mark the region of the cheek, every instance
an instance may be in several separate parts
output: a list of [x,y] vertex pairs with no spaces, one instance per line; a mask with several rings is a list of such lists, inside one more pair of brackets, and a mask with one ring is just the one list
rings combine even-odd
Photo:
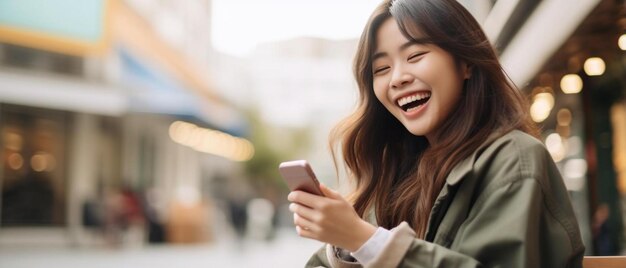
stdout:
[[373,84],[373,90],[377,99],[382,103],[385,104],[386,102],[386,95],[387,91],[383,85],[384,85],[383,82],[375,80]]
[[439,101],[440,105],[439,109],[442,116],[447,118],[455,108],[460,104],[461,98],[461,90],[456,83],[449,83],[446,90],[439,96]]
[[417,64],[414,67],[413,71],[423,83],[425,83],[431,86],[435,86],[440,79],[441,76],[446,76],[445,69],[442,69],[438,60],[431,58],[425,58]]
[[460,77],[458,72],[450,66],[433,60],[432,64],[424,64],[419,67],[422,81],[432,87],[436,91],[437,91],[441,101],[448,103],[455,103],[461,94],[463,83],[463,79]]

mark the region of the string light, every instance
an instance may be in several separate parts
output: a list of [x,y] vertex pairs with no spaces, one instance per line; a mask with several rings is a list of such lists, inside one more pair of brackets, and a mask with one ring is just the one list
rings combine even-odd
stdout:
[[601,58],[597,57],[591,57],[586,60],[583,67],[586,74],[590,76],[598,76],[602,75],[605,71],[606,67],[605,63]]
[[191,123],[180,121],[176,121],[171,124],[169,130],[170,138],[177,143],[192,148],[197,151],[223,157],[235,161],[249,161],[253,156],[255,151],[252,143],[245,139],[233,136],[223,132],[206,128],[199,127]]
[[579,93],[582,89],[583,84],[582,80],[579,75],[573,74],[567,74],[561,79],[560,84],[562,91],[566,94],[574,94]]
[[554,105],[554,98],[552,94],[547,92],[543,92],[535,95],[533,99],[533,102],[530,108],[530,114],[533,121],[538,122],[542,122],[549,116],[552,109]]

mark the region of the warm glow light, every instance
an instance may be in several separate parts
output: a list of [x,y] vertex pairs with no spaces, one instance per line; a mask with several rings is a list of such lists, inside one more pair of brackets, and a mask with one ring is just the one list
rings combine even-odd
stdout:
[[563,142],[560,136],[556,133],[551,133],[553,134],[548,135],[545,142],[547,150],[548,150],[552,157],[555,162],[560,162],[558,161],[564,160],[563,159],[565,155],[565,149],[563,145]]
[[618,46],[619,46],[621,50],[626,50],[626,34],[622,34],[618,40]]
[[551,93],[545,92],[541,93],[539,93],[534,96],[533,100],[536,101],[540,100],[541,101],[545,101],[546,103],[549,107],[549,109],[552,109],[554,106],[555,101],[554,97]]
[[584,64],[584,70],[587,75],[592,76],[597,76],[602,75],[605,71],[606,67],[605,63],[601,58],[597,57],[591,57],[586,60]]
[[245,139],[236,137],[219,131],[199,127],[194,124],[178,121],[171,124],[169,130],[170,138],[175,142],[193,149],[200,152],[216,155],[235,161],[248,161],[254,156],[254,145]]
[[12,153],[8,158],[8,164],[10,168],[16,170],[20,169],[23,166],[24,160],[20,153]]
[[561,80],[560,84],[562,91],[566,94],[572,94],[579,93],[582,89],[583,85],[582,80],[579,75],[573,74],[566,74]]
[[11,132],[7,132],[9,133],[5,133],[4,141],[5,145],[6,148],[15,151],[19,151],[22,149],[23,143],[23,138],[19,134]]
[[546,92],[542,93],[539,93],[534,96],[534,100],[530,108],[530,114],[533,121],[537,122],[541,122],[545,120],[549,115],[554,105],[554,98],[552,94]]
[[31,158],[30,163],[33,170],[39,172],[47,171],[49,172],[54,170],[56,163],[54,156],[51,154],[43,151],[39,151],[34,154]]
[[568,190],[576,191],[580,191],[584,187],[585,181],[585,176],[587,172],[587,164],[586,160],[582,159],[570,159],[565,162],[563,169],[563,176],[567,186]]
[[38,172],[41,172],[47,169],[47,164],[48,166],[46,155],[42,153],[38,153],[32,156],[30,161],[32,169]]
[[169,132],[170,138],[174,141],[178,143],[180,143],[182,140],[182,127],[185,123],[180,121],[176,121],[170,125]]
[[547,136],[545,144],[548,151],[552,152],[556,151],[561,147],[562,141],[561,137],[556,133],[552,133]]
[[560,109],[557,114],[557,121],[558,125],[563,126],[569,126],[571,123],[572,119],[572,115],[569,109],[563,108],[564,109]]
[[531,118],[536,122],[543,122],[549,115],[551,110],[550,109],[546,102],[542,101],[536,101],[531,105],[530,112]]

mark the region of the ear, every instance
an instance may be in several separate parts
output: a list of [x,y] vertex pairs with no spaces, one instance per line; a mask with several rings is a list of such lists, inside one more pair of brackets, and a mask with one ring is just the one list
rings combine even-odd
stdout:
[[471,78],[472,72],[474,67],[464,62],[462,62],[462,71],[464,79],[466,80],[470,78]]

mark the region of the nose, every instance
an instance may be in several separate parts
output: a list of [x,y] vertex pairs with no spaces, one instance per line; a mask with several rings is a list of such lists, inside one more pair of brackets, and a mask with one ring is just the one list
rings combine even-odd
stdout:
[[396,68],[393,73],[392,77],[390,81],[390,87],[394,89],[397,89],[401,88],[406,85],[410,84],[414,81],[415,77],[409,73],[404,71],[400,68]]

